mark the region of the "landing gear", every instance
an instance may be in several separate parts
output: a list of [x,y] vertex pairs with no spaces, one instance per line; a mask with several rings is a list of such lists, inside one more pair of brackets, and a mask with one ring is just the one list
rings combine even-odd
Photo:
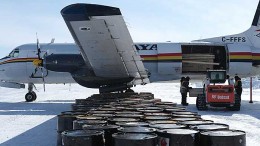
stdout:
[[37,96],[36,94],[33,90],[34,84],[33,83],[29,83],[28,86],[28,92],[25,96],[26,103],[27,102],[31,102],[36,100]]

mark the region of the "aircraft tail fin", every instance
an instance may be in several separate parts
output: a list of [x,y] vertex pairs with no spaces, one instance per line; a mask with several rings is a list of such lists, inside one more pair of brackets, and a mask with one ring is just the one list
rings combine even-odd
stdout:
[[256,10],[256,11],[252,24],[252,26],[259,26],[260,25],[259,21],[260,15],[260,2],[259,0],[258,6]]
[[224,36],[211,38],[204,39],[198,40],[194,40],[194,42],[208,42],[212,43],[229,44],[238,44],[251,46],[256,48],[260,48],[260,0],[259,1],[255,14],[251,27],[247,30],[241,33],[237,34]]

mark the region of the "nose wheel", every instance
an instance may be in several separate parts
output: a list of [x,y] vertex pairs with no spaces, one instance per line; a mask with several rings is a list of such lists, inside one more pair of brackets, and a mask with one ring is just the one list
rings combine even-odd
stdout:
[[33,91],[29,92],[25,95],[25,98],[26,102],[31,102],[36,100],[37,96],[35,92]]
[[33,83],[29,83],[28,86],[28,92],[25,96],[26,103],[27,102],[31,102],[36,100],[37,96],[36,94],[33,90],[34,84]]

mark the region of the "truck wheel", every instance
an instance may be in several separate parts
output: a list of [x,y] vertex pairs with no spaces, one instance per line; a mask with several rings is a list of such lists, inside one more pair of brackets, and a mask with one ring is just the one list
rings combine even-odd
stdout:
[[241,97],[239,95],[235,94],[235,103],[233,107],[231,107],[231,110],[236,111],[240,111],[241,103]]
[[197,109],[201,111],[202,110],[207,110],[206,101],[206,99],[204,94],[199,94],[196,100],[196,105]]

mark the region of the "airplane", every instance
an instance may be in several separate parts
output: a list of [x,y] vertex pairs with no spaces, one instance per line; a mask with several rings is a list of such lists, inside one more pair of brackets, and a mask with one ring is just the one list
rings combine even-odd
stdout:
[[123,91],[132,92],[131,87],[138,85],[144,85],[153,82],[169,81],[178,80],[183,76],[190,76],[190,78],[200,80],[204,78],[207,70],[226,70],[230,76],[238,75],[242,77],[248,77],[260,74],[260,24],[259,20],[260,12],[260,0],[251,27],[244,32],[238,34],[198,40],[186,43],[159,42],[151,43],[134,43],[128,30],[119,8],[108,6],[93,4],[74,4],[67,6],[61,10],[61,14],[68,28],[76,43],[56,43],[40,44],[37,38],[37,43],[29,44],[25,44],[17,47],[7,56],[0,60],[0,86],[12,88],[25,88],[25,84],[28,83],[28,92],[25,96],[26,101],[29,102],[35,101],[37,96],[33,89],[35,84],[77,83],[88,88],[95,88],[99,89],[100,93]]

